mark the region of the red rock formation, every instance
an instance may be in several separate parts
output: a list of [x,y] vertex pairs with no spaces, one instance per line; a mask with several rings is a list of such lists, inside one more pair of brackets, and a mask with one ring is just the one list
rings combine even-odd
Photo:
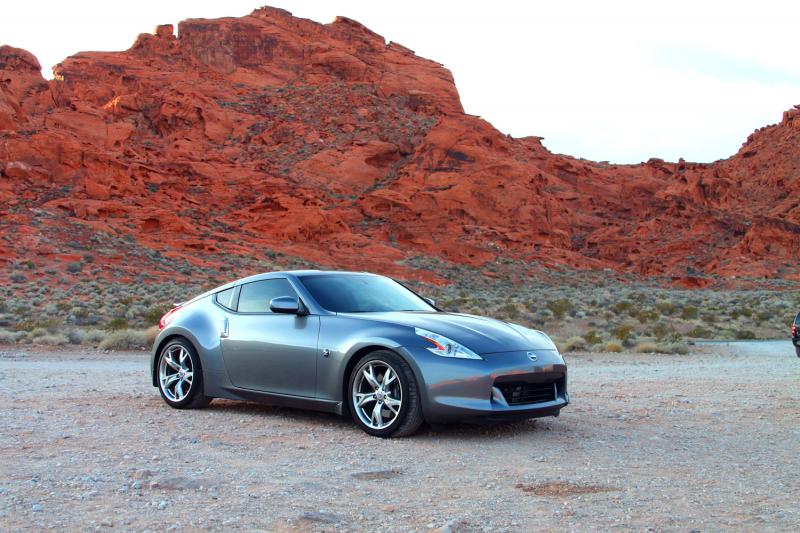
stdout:
[[[371,269],[434,280],[437,274],[410,270],[414,258],[440,259],[477,268],[500,257],[557,267],[608,268],[640,275],[662,275],[689,286],[706,286],[709,275],[799,279],[800,225],[798,162],[800,155],[800,110],[789,110],[780,124],[756,131],[733,157],[713,164],[669,163],[654,159],[640,165],[610,165],[551,154],[536,137],[512,139],[481,119],[464,114],[450,71],[344,17],[326,25],[294,17],[282,10],[262,8],[243,18],[183,21],[178,28],[159,26],[154,34],[142,34],[126,52],[83,52],[57,65],[54,81],[43,80],[37,60],[26,51],[0,46],[0,262],[28,261],[44,266],[93,252],[99,264],[134,273],[147,270],[167,276],[173,274],[164,258],[221,267],[236,257],[262,257],[271,250],[334,267]],[[145,252],[132,264],[121,259],[132,243]]]

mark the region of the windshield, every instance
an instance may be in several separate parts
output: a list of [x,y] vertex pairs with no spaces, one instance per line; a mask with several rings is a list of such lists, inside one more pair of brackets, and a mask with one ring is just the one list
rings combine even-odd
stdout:
[[369,275],[335,274],[329,275],[302,276],[298,278],[320,306],[329,311],[340,313],[357,313],[403,311],[435,311],[435,309],[424,300],[394,280],[385,277]]

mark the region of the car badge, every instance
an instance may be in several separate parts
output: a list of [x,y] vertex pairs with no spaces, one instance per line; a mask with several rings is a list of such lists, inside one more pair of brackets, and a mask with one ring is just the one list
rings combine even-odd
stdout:
[[536,354],[532,352],[527,352],[527,357],[532,361],[537,361],[538,358]]

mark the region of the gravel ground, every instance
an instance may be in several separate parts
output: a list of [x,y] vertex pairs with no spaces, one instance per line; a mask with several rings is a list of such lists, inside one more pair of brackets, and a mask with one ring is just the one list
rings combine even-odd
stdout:
[[351,421],[330,415],[219,400],[200,412],[169,409],[149,384],[146,353],[55,352],[32,348],[0,347],[0,531],[81,530],[339,531],[504,530],[700,530],[793,531],[800,522],[800,415],[800,362],[786,342],[753,351],[727,345],[702,346],[689,356],[583,354],[568,357],[572,403],[560,417],[492,427],[456,426],[424,430],[412,438],[386,441],[366,436]]

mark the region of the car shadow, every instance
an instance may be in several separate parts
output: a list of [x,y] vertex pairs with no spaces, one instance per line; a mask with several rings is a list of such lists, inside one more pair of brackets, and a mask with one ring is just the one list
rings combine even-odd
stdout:
[[343,427],[354,425],[350,419],[336,414],[283,406],[274,406],[255,402],[215,399],[206,410],[217,413],[227,413],[243,415],[266,416],[278,418],[279,417],[283,420],[299,423],[320,424],[331,424]]
[[[527,436],[552,430],[554,425],[560,425],[557,419],[547,418],[488,424],[475,424],[463,423],[424,425],[409,439],[434,440],[473,440],[515,438],[523,435]],[[314,426],[333,426],[350,434],[365,435],[349,416],[340,416],[334,413],[327,413],[282,406],[273,406],[252,402],[217,399],[205,410],[216,413],[240,416],[244,415],[274,418],[287,423]]]

